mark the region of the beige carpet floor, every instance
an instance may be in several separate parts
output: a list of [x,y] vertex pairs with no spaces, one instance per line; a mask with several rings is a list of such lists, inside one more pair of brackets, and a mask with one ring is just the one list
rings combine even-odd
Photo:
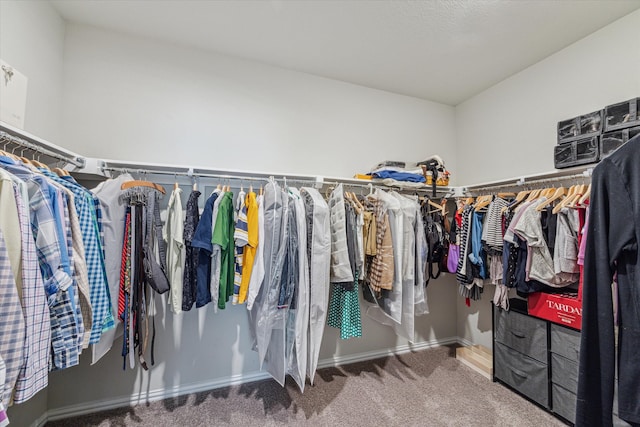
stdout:
[[47,423],[49,427],[98,426],[186,426],[273,426],[285,424],[299,426],[514,426],[520,427],[561,426],[561,422],[533,404],[504,387],[485,378],[454,359],[454,348],[438,347],[433,349],[320,370],[314,386],[307,386],[303,395],[292,381],[288,381],[286,387],[280,387],[275,381],[267,380],[203,392],[132,407],[123,408]]

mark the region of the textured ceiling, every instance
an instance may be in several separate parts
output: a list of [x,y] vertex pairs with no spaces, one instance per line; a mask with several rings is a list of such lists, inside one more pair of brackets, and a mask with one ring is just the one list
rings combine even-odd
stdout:
[[349,1],[198,1],[146,0],[96,1],[54,0],[53,4],[66,20],[176,43],[392,92],[455,105],[640,7],[640,0],[565,0],[557,1],[545,0]]

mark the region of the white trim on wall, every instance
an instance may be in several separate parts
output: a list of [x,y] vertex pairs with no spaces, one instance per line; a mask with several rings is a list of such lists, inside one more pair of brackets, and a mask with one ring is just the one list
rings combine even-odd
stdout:
[[[230,377],[175,386],[170,388],[157,389],[147,392],[143,392],[111,399],[102,399],[75,405],[71,405],[47,411],[35,421],[32,427],[42,427],[46,422],[84,415],[112,409],[161,400],[215,389],[230,386],[252,382],[271,378],[269,374],[261,371],[251,373],[236,375]],[[392,349],[388,348],[324,359],[319,361],[318,368],[336,367],[342,365],[423,350],[435,347],[453,344],[470,345],[468,341],[459,337],[448,337],[450,338],[438,339],[412,344],[399,345]]]

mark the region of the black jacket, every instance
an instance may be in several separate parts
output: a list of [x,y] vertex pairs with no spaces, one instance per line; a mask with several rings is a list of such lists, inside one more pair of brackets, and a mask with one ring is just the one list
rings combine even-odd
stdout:
[[576,422],[576,426],[612,426],[612,413],[616,355],[614,333],[612,278],[617,271],[618,289],[618,381],[619,418],[632,423],[640,423],[640,275],[638,251],[638,241],[640,237],[640,136],[637,136],[600,163],[594,170],[591,189],[591,206],[585,257],[583,293],[583,314]]

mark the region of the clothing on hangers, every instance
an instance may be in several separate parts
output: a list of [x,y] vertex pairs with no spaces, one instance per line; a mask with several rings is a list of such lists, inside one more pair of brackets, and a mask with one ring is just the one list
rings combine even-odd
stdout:
[[168,302],[171,310],[174,314],[178,314],[182,312],[183,275],[184,275],[185,262],[183,254],[184,250],[184,227],[182,202],[181,198],[182,194],[180,187],[176,187],[172,192],[167,207],[167,218],[163,230],[163,235],[167,245],[167,276],[171,285],[171,289]]
[[198,199],[201,194],[198,190],[193,190],[190,194],[187,202],[183,236],[185,243],[185,261],[183,285],[182,311],[190,311],[196,301],[197,285],[197,274],[199,255],[199,248],[193,246],[192,243],[199,220]]

